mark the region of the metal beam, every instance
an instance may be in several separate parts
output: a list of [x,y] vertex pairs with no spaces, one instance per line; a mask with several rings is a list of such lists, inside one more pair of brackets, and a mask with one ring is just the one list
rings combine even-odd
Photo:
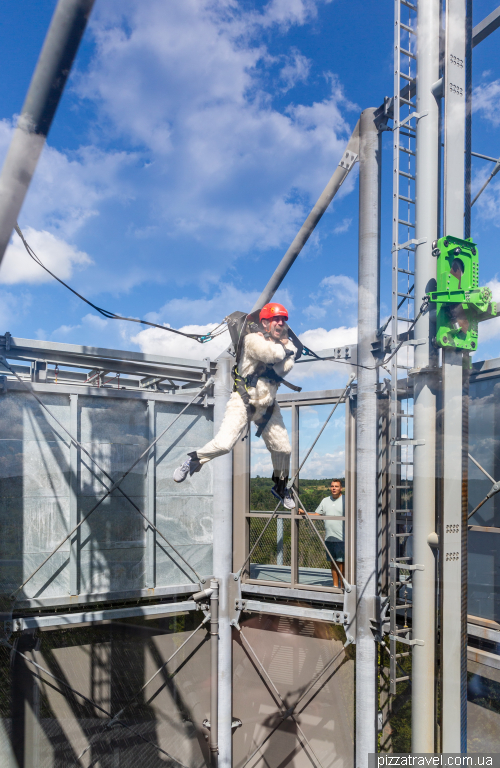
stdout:
[[78,625],[136,617],[154,617],[187,611],[199,610],[199,604],[191,600],[183,602],[141,606],[137,605],[122,608],[105,610],[99,610],[48,616],[38,615],[15,619],[13,625],[13,631],[20,632],[38,629],[58,629],[66,627],[74,627]]
[[368,755],[377,751],[377,650],[370,622],[377,591],[377,395],[378,370],[375,366],[372,346],[379,328],[380,274],[380,202],[381,180],[381,139],[375,118],[376,109],[367,109],[362,112],[359,123],[359,151],[360,159],[359,194],[358,316],[358,361],[362,367],[358,368],[357,407],[357,469],[356,492],[357,523],[356,536],[356,576],[357,600],[356,639],[356,767],[368,766]]
[[46,36],[44,43],[0,176],[0,264],[2,260],[44,145],[93,6],[95,0],[59,0]]
[[357,160],[359,152],[359,123],[357,123],[338,166],[324,190],[285,254],[253,308],[252,312],[261,308],[270,301],[281,284],[335,195]]
[[316,621],[322,621],[342,625],[347,625],[349,617],[343,610],[334,611],[336,610],[300,607],[284,604],[264,602],[248,599],[244,599],[238,602],[236,608],[244,612],[269,614],[272,615],[280,615],[307,620]]
[[[229,580],[232,569],[232,545],[233,523],[232,515],[233,485],[233,456],[232,451],[220,457],[213,463],[213,568],[215,577],[219,583],[219,649],[218,682],[219,689],[218,722],[219,768],[232,768],[232,628],[230,623],[229,596]],[[214,435],[220,427],[232,389],[231,371],[234,360],[228,353],[224,353],[219,359],[214,391]],[[208,473],[212,467],[207,467],[204,471]]]
[[[466,680],[467,673],[466,628],[462,614],[466,595],[466,548],[462,546],[462,534],[464,527],[462,504],[463,484],[462,464],[463,398],[463,351],[455,349],[444,349],[442,399],[443,408],[442,473],[443,496],[440,539],[441,567],[441,647],[442,673],[441,696],[442,728],[442,752],[467,752],[466,730],[467,726],[466,711],[467,703]],[[446,9],[444,128],[444,233],[462,238],[464,234],[465,184],[466,73],[466,0],[447,0]]]
[[[425,343],[414,347],[414,438],[418,441],[413,450],[413,563],[424,565],[424,570],[414,570],[412,580],[412,640],[424,641],[412,647],[412,752],[434,752],[435,746],[435,565],[433,551],[429,545],[428,535],[435,531],[436,411],[436,375],[428,369],[437,368],[438,362],[431,340],[435,335],[433,314],[426,312],[415,322],[414,339],[425,339]],[[417,121],[416,136],[417,150],[416,165],[416,238],[419,242],[415,252],[415,284],[414,293],[417,303],[421,301],[436,273],[435,260],[432,255],[432,241],[438,236],[439,122],[439,105],[431,89],[439,79],[440,9],[438,0],[418,0],[417,66],[418,70],[417,111],[422,117]]]
[[472,47],[474,47],[480,43],[500,26],[500,5],[481,22],[473,28],[472,35]]

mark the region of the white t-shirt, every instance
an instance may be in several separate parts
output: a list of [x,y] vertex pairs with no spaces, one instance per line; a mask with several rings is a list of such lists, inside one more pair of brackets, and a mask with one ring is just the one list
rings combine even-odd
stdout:
[[[334,499],[331,495],[322,500],[315,512],[320,515],[343,517],[345,513],[345,499],[343,494],[338,499]],[[345,537],[345,520],[325,520],[325,539],[328,540],[344,541]]]

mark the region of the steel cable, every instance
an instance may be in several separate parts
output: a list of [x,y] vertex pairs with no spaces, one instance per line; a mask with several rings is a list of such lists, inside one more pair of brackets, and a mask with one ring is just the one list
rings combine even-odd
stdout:
[[[147,448],[140,455],[133,463],[111,487],[82,519],[53,550],[45,559],[15,591],[10,596],[12,600],[15,600],[19,592],[48,561],[60,548],[83,524],[90,516],[111,493],[118,488],[127,476],[134,468],[175,423],[192,404],[207,388],[213,384],[213,380],[211,377],[197,394],[195,395],[179,413],[177,416]],[[33,395],[41,404],[41,400],[36,395],[17,375],[10,367],[2,357],[0,357],[0,363],[10,370]],[[192,566],[188,566],[194,572],[201,583],[201,578],[194,570]]]
[[96,305],[77,292],[45,266],[27,242],[18,224],[16,222],[15,230],[21,239],[28,254],[34,261],[57,281],[85,303],[94,309],[107,319],[119,320],[141,324],[156,328],[189,338],[197,341],[202,344],[209,341],[227,331],[225,320],[207,334],[190,334],[167,326],[154,323],[140,319],[122,316],[111,312]]

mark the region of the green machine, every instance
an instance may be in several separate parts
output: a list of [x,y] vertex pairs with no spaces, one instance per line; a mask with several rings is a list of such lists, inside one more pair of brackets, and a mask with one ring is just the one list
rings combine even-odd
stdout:
[[495,317],[497,313],[496,303],[492,301],[492,293],[488,287],[479,287],[479,270],[477,246],[470,239],[464,240],[451,236],[446,236],[433,243],[433,255],[437,260],[437,290],[428,292],[429,300],[436,304],[436,344],[441,347],[449,347],[474,351],[478,345],[478,322]]

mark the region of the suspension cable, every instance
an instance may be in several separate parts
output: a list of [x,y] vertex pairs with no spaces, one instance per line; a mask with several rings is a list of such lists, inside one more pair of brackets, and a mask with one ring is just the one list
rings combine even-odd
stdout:
[[28,254],[34,261],[57,281],[85,303],[94,309],[107,319],[119,320],[141,324],[156,328],[186,337],[195,340],[200,343],[204,343],[210,341],[225,332],[227,330],[225,321],[217,325],[213,330],[206,334],[187,333],[167,326],[154,323],[140,319],[122,316],[107,310],[96,305],[72,288],[65,282],[51,271],[40,259],[27,242],[18,224],[16,222],[15,230],[21,239]]

